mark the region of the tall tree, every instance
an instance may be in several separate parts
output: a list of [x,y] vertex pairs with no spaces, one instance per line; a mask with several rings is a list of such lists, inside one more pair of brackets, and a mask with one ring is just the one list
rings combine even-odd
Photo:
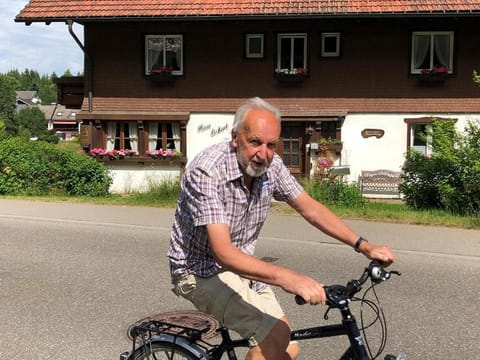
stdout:
[[8,75],[0,74],[0,117],[3,121],[5,126],[5,130],[9,133],[15,133],[16,126],[15,125],[15,108],[16,96],[15,89],[16,81],[13,77]]
[[37,107],[26,107],[19,111],[19,112],[16,116],[16,123],[18,127],[17,132],[18,135],[29,138],[30,137],[38,137],[48,132],[47,130],[48,122],[45,117],[45,114]]

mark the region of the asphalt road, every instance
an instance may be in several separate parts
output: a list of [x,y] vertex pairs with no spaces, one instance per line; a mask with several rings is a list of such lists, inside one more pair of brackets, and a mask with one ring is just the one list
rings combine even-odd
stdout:
[[[147,316],[177,309],[192,309],[190,304],[174,296],[170,290],[166,254],[173,210],[167,209],[10,200],[2,199],[0,205],[0,359],[118,359],[119,354],[130,347],[125,332],[130,323]],[[377,291],[388,322],[387,352],[397,353],[404,350],[410,359],[477,359],[480,353],[480,316],[478,275],[480,271],[480,231],[390,224],[360,221],[347,221],[351,226],[372,241],[388,243],[396,253],[397,261],[394,267],[403,272],[402,276],[380,286]],[[278,258],[278,263],[309,274],[326,284],[343,283],[359,275],[367,261],[352,250],[317,232],[297,216],[271,215],[261,234],[257,255]],[[277,293],[295,329],[336,322],[337,316],[331,311],[329,321],[323,320],[324,306],[297,306],[291,296],[278,289]],[[347,342],[342,336],[334,339],[302,341],[301,359],[337,359]],[[367,334],[372,346],[380,333],[377,327]]]

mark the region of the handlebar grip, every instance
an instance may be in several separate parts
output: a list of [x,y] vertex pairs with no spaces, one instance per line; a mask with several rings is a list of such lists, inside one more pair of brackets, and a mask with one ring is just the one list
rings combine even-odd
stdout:
[[305,305],[306,303],[306,301],[299,295],[295,295],[295,302],[299,305]]

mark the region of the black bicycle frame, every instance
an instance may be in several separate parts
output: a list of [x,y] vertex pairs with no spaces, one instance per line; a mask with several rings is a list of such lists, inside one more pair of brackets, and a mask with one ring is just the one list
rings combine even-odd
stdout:
[[226,353],[229,360],[237,360],[237,356],[234,348],[243,347],[248,347],[249,343],[247,339],[243,339],[233,340],[230,335],[229,331],[226,327],[222,327],[218,330],[220,333],[222,338],[222,342],[216,347],[213,350],[210,354],[210,358],[213,360],[220,360],[223,354]]
[[357,325],[356,321],[347,304],[340,308],[342,316],[342,324],[328,325],[297,330],[292,331],[291,336],[291,340],[302,340],[318,338],[322,338],[347,335],[351,346],[341,358],[341,359],[370,360],[364,342]]
[[[364,342],[359,330],[355,319],[346,303],[339,309],[342,315],[342,324],[327,325],[291,331],[291,340],[303,340],[319,338],[324,338],[338,336],[347,336],[351,345],[347,350],[340,358],[342,360],[370,360]],[[231,339],[228,329],[222,326],[219,330],[223,341],[210,353],[211,360],[219,360],[224,353],[226,352],[229,360],[238,360],[234,349],[240,347],[248,347],[248,340],[244,339],[235,340]]]

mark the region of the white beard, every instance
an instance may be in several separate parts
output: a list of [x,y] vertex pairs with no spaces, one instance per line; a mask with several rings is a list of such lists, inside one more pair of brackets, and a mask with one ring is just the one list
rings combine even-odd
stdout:
[[255,157],[250,161],[246,164],[244,163],[240,160],[241,156],[241,152],[237,150],[237,160],[244,171],[248,176],[253,177],[260,177],[267,171],[268,165],[266,162],[261,168],[254,168],[251,163],[251,161],[255,161],[259,160]]

